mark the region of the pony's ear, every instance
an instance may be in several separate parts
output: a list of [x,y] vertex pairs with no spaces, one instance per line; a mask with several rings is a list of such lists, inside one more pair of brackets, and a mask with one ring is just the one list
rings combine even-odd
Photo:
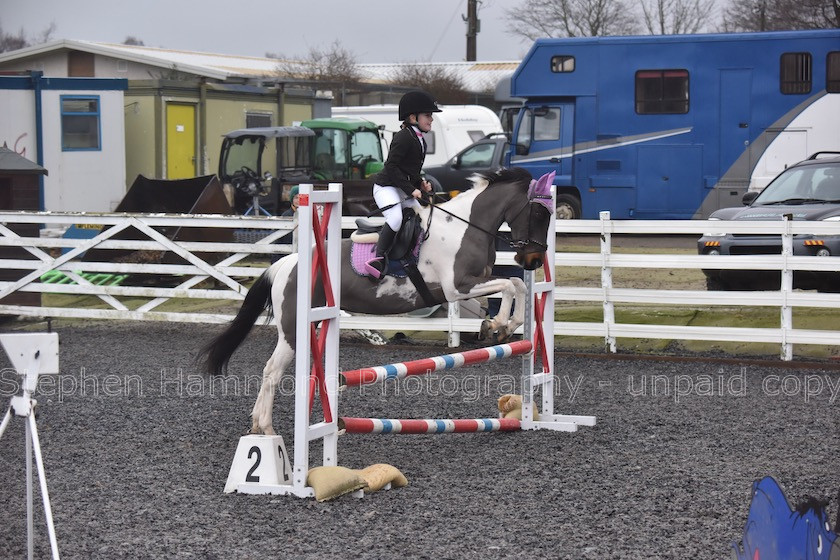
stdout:
[[555,170],[545,174],[535,181],[532,181],[529,191],[531,194],[540,195],[549,195],[551,191],[551,187],[555,176]]
[[539,188],[549,191],[556,174],[555,170],[550,172],[545,174],[538,179],[537,183]]

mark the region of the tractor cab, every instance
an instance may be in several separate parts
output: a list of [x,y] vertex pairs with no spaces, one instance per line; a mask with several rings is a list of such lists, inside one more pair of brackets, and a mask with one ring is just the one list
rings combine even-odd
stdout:
[[316,180],[325,181],[354,181],[366,179],[383,168],[384,164],[381,131],[377,125],[364,119],[345,117],[306,120],[301,125],[314,131],[315,137],[313,147],[313,172]]
[[224,135],[220,154],[218,175],[235,210],[241,214],[266,215],[279,214],[282,207],[288,199],[288,190],[293,186],[302,182],[311,182],[313,178],[312,157],[315,134],[311,129],[298,126],[239,129]]

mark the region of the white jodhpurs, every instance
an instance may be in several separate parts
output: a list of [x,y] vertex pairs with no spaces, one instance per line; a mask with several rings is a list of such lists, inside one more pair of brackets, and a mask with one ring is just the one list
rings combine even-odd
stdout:
[[400,190],[395,187],[374,184],[373,189],[373,197],[379,209],[392,206],[382,212],[386,222],[392,230],[396,232],[400,230],[403,218],[402,209],[405,207],[413,208],[415,212],[419,213],[421,208],[419,202],[415,199],[406,195]]

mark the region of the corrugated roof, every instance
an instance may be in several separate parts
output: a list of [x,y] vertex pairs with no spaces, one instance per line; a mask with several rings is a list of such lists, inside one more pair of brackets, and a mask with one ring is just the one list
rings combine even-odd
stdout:
[[143,59],[161,61],[165,62],[167,67],[172,68],[173,63],[177,69],[183,68],[212,70],[233,77],[264,77],[276,75],[278,65],[282,60],[269,58],[241,56],[169,49],[152,47],[81,41],[81,42],[106,48],[114,54],[121,53],[130,54]]
[[512,74],[519,65],[519,61],[496,61],[492,62],[402,63],[367,64],[360,64],[359,68],[364,72],[366,79],[373,82],[386,82],[403,72],[407,68],[418,66],[440,69],[450,73],[461,81],[462,86],[468,91],[475,92],[494,91],[497,83],[504,77]]
[[[277,76],[279,64],[295,63],[278,59],[222,54],[77,40],[59,40],[35,46],[0,54],[0,62],[34,56],[61,49],[80,50],[168,69],[204,76],[224,81],[231,78],[267,78]],[[366,81],[377,83],[386,82],[405,68],[419,65],[445,69],[460,79],[465,89],[472,92],[480,92],[492,90],[501,78],[513,73],[519,64],[519,61],[490,61],[482,62],[363,64],[358,65]]]
[[46,169],[39,165],[27,159],[6,147],[0,146],[0,173],[7,174],[22,174],[29,175],[34,174],[45,175],[48,173]]
[[78,50],[152,66],[223,80],[230,78],[252,78],[267,77],[276,75],[278,65],[281,61],[276,59],[240,56],[169,49],[78,40],[63,39],[0,54],[0,63],[7,61],[33,57],[64,49]]

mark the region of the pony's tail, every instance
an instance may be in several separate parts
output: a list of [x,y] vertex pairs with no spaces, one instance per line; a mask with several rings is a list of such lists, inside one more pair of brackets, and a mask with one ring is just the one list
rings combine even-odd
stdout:
[[271,315],[271,296],[272,277],[268,269],[258,278],[248,292],[239,311],[226,330],[206,344],[199,353],[199,361],[203,356],[203,371],[217,375],[221,374],[227,369],[228,363],[234,352],[243,342],[262,313],[267,309]]

